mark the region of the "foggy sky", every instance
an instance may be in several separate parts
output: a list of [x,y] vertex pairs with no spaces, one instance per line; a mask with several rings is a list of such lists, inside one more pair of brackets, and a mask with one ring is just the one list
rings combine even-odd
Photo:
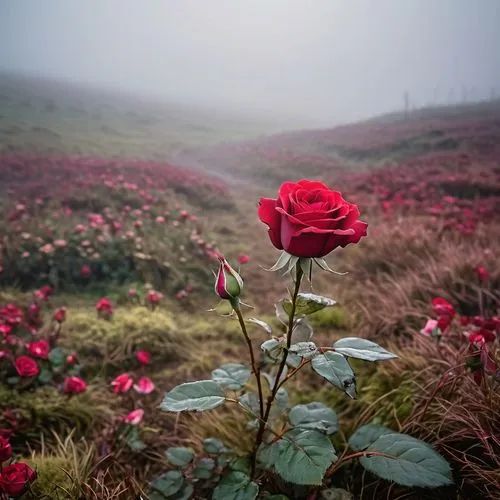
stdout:
[[493,86],[500,96],[500,0],[80,0],[0,0],[0,69],[75,80],[162,98],[176,102],[206,105],[278,115],[303,117],[313,122],[338,123],[401,108],[405,89],[417,105],[461,99],[464,86],[468,88],[468,98],[488,97]]

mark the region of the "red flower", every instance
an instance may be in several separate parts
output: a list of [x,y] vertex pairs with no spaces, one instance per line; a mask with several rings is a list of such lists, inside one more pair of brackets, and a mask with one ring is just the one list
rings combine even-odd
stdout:
[[113,388],[114,393],[124,393],[129,391],[133,384],[133,380],[128,373],[123,373],[114,379],[111,384]]
[[442,298],[434,298],[432,301],[432,305],[435,313],[438,317],[445,316],[450,317],[450,321],[454,316],[456,312],[452,304]]
[[77,358],[76,354],[69,354],[66,358],[66,363],[69,365],[73,365],[77,363]]
[[137,409],[132,411],[124,418],[124,422],[125,422],[131,425],[137,425],[142,421],[144,414],[144,410],[142,409]]
[[134,385],[134,388],[138,393],[143,394],[149,394],[154,391],[155,387],[154,383],[147,377],[141,377],[138,382],[138,383]]
[[15,359],[15,367],[20,377],[31,377],[36,376],[39,372],[39,366],[35,360],[27,356],[21,356]]
[[1,334],[5,337],[6,337],[11,333],[13,329],[12,326],[6,323],[2,323],[1,325],[0,323],[0,334]]
[[22,320],[23,316],[21,309],[16,306],[12,304],[8,304],[8,305],[0,309],[0,318],[6,323],[12,326],[19,324]]
[[149,365],[151,361],[151,355],[149,352],[142,350],[136,352],[135,356],[137,361],[142,365]]
[[78,394],[83,392],[87,389],[87,384],[84,380],[76,376],[73,376],[65,378],[63,388],[63,393],[74,394]]
[[6,493],[10,497],[16,498],[22,495],[36,478],[36,472],[24,463],[14,463],[16,464],[9,465],[3,468],[0,475],[0,490]]
[[223,299],[230,300],[236,298],[241,294],[243,287],[243,281],[239,274],[230,266],[223,256],[219,256],[220,263],[215,285],[215,292]]
[[238,254],[238,262],[243,265],[249,262],[250,258],[248,255],[244,254],[240,254],[239,256]]
[[156,305],[160,302],[161,298],[161,294],[153,290],[149,290],[147,294],[147,300],[150,304],[155,305]]
[[367,223],[358,220],[359,211],[357,206],[344,200],[339,192],[331,190],[324,184],[317,181],[302,180],[296,183],[292,182],[286,182],[281,185],[277,199],[261,198],[259,205],[258,214],[261,221],[268,225],[271,242],[279,250],[284,250],[294,256],[310,258],[319,258],[326,255],[339,246],[344,247],[351,243],[358,243],[361,238],[366,235]]
[[478,267],[477,269],[476,267],[476,273],[480,281],[485,282],[487,282],[489,279],[489,274],[486,268],[482,267]]
[[83,265],[80,270],[80,276],[83,278],[88,278],[92,273],[92,272],[91,268],[87,265]]
[[2,436],[0,436],[0,465],[4,462],[10,459],[12,455],[12,448],[8,439]]
[[108,318],[112,316],[113,312],[113,308],[111,302],[106,298],[102,298],[97,302],[96,307],[96,309],[99,315],[101,315]]
[[31,341],[28,345],[27,349],[29,354],[36,357],[47,360],[50,348],[48,342],[44,340],[39,341]]
[[66,308],[64,307],[59,307],[61,308],[56,309],[53,315],[53,320],[59,323],[63,323],[65,321],[66,317]]

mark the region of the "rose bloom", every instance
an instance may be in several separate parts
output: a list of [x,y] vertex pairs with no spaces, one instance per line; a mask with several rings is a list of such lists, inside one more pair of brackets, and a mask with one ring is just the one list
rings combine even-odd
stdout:
[[152,304],[156,304],[155,305],[159,303],[161,299],[161,294],[153,290],[149,290],[147,294],[147,301]]
[[84,380],[76,376],[73,376],[65,378],[63,386],[63,392],[69,394],[78,394],[83,392],[87,389],[87,384]]
[[435,298],[432,300],[432,304],[435,314],[438,316],[447,316],[453,318],[455,314],[455,310],[452,304],[451,304],[446,300],[442,298]]
[[135,356],[137,361],[142,365],[149,365],[151,362],[151,355],[148,351],[140,350],[136,352]]
[[250,258],[248,255],[244,254],[240,254],[238,257],[238,262],[243,265],[249,262]]
[[141,394],[149,394],[154,391],[155,387],[154,383],[148,377],[144,376],[139,379],[138,383],[133,386],[136,391],[137,392]]
[[27,356],[21,356],[15,359],[15,366],[16,370],[20,377],[32,377],[38,375],[39,371],[39,366],[35,360]]
[[6,337],[12,332],[13,328],[11,325],[5,323],[1,323],[3,324],[0,324],[0,334],[1,334],[5,337]]
[[10,497],[16,498],[21,496],[28,488],[31,483],[35,480],[37,475],[36,472],[24,463],[16,463],[4,467],[0,475],[0,490],[6,493]]
[[65,307],[61,307],[57,309],[56,309],[53,315],[53,320],[59,323],[61,323],[65,321],[66,317],[66,309]]
[[128,414],[124,419],[124,422],[131,425],[137,425],[142,421],[144,414],[144,410],[140,409],[136,409]]
[[27,349],[29,354],[35,357],[43,359],[47,359],[48,357],[50,348],[48,342],[44,340],[37,341],[32,341],[28,343]]
[[489,280],[489,274],[486,268],[482,267],[478,267],[476,270],[476,275],[478,276],[479,280],[485,283]]
[[10,459],[12,455],[12,448],[8,439],[2,436],[0,436],[0,464]]
[[258,213],[260,220],[269,227],[268,234],[273,245],[279,250],[283,250],[294,256],[308,258],[322,258],[339,246],[344,247],[351,243],[358,243],[361,238],[367,234],[367,223],[358,220],[359,211],[356,205],[346,201],[339,192],[332,190],[322,183],[317,181],[302,180],[296,183],[292,182],[286,182],[281,185],[277,199],[261,198],[259,205]]
[[424,327],[420,332],[421,333],[426,336],[431,336],[436,328],[438,328],[438,322],[435,320],[429,319]]
[[128,373],[124,373],[117,376],[111,383],[114,393],[118,394],[119,393],[124,393],[129,391],[133,384],[133,380]]
[[64,248],[68,245],[67,244],[66,240],[60,239],[54,241],[54,246],[57,248]]

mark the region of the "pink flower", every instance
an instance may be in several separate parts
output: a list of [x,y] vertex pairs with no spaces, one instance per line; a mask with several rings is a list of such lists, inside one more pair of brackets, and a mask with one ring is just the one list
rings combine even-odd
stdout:
[[64,248],[68,245],[67,244],[66,240],[60,239],[54,241],[54,246],[57,248]]
[[144,410],[142,409],[137,409],[132,411],[124,418],[124,422],[131,425],[137,425],[142,421],[144,414]]
[[151,362],[151,355],[148,351],[140,350],[136,352],[135,356],[137,361],[142,365],[149,365]]
[[157,216],[156,219],[156,223],[163,224],[165,222],[165,218],[162,216]]
[[53,315],[53,320],[59,323],[61,323],[65,321],[66,317],[66,309],[65,307],[61,307],[57,309],[56,309]]
[[85,278],[89,277],[92,273],[92,272],[91,268],[87,265],[83,265],[80,270],[80,276],[84,278]]
[[39,341],[31,341],[28,345],[27,349],[29,354],[36,357],[47,360],[50,348],[48,342],[44,340]]
[[238,257],[238,262],[243,265],[249,262],[250,258],[248,255],[244,254],[240,254]]
[[433,336],[438,329],[438,324],[437,320],[429,319],[424,327],[420,332],[421,333],[425,336]]
[[476,274],[481,282],[486,283],[489,279],[489,274],[486,268],[482,267],[478,267],[477,269],[476,267]]
[[141,394],[149,394],[154,391],[155,387],[154,383],[147,377],[145,376],[139,379],[138,383],[133,386],[136,391],[137,392]]
[[5,323],[1,323],[3,324],[0,324],[0,334],[1,334],[5,337],[6,337],[12,332],[13,328],[11,325]]
[[77,394],[81,393],[85,391],[87,387],[87,383],[82,379],[76,376],[67,377],[64,381],[63,390],[64,393],[73,394]]
[[113,313],[113,308],[111,303],[109,299],[105,298],[101,298],[97,303],[96,305],[96,309],[99,315],[109,318]]
[[114,393],[118,394],[119,393],[124,393],[129,391],[133,384],[133,380],[128,373],[124,373],[117,376],[111,383]]

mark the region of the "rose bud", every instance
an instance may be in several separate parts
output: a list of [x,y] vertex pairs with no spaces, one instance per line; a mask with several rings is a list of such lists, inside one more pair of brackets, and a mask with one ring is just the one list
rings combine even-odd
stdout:
[[147,377],[145,376],[139,379],[138,383],[133,386],[136,391],[137,392],[141,394],[149,394],[154,391],[155,387],[154,383]]
[[50,348],[48,342],[44,340],[38,341],[32,341],[28,343],[27,350],[29,354],[35,357],[43,359],[47,359],[48,357]]
[[486,283],[489,279],[489,274],[486,268],[482,267],[478,267],[476,270],[476,274],[481,282]]
[[77,358],[76,354],[72,353],[74,354],[69,354],[66,358],[66,363],[69,365],[73,365],[77,363]]
[[231,267],[223,256],[219,256],[220,265],[216,279],[215,288],[216,293],[223,299],[230,300],[230,301],[236,298],[241,294],[243,287],[243,281],[239,274]]
[[142,421],[144,414],[144,410],[140,409],[137,409],[132,411],[124,418],[124,422],[131,425],[137,425]]
[[62,323],[65,321],[66,317],[66,309],[65,307],[61,307],[57,309],[56,310],[53,315],[53,319],[55,322]]
[[128,373],[124,373],[117,376],[111,383],[114,393],[118,394],[119,393],[124,393],[129,391],[133,384],[133,380]]
[[0,490],[6,493],[8,497],[18,498],[24,493],[25,493],[31,483],[35,480],[37,475],[36,472],[24,463],[14,463],[3,468],[0,477]]
[[136,352],[135,357],[139,364],[144,365],[149,365],[151,362],[151,355],[148,351],[140,350]]
[[75,376],[65,378],[63,386],[63,392],[67,394],[78,394],[83,392],[87,389],[87,384],[84,380],[79,377]]
[[0,436],[0,464],[10,459],[12,455],[12,448],[10,444],[9,440],[2,436]]
[[16,370],[20,377],[32,377],[38,375],[39,371],[39,366],[35,360],[27,356],[19,356],[14,362]]
[[238,257],[238,262],[243,265],[249,262],[250,258],[248,255],[244,254],[240,254]]

